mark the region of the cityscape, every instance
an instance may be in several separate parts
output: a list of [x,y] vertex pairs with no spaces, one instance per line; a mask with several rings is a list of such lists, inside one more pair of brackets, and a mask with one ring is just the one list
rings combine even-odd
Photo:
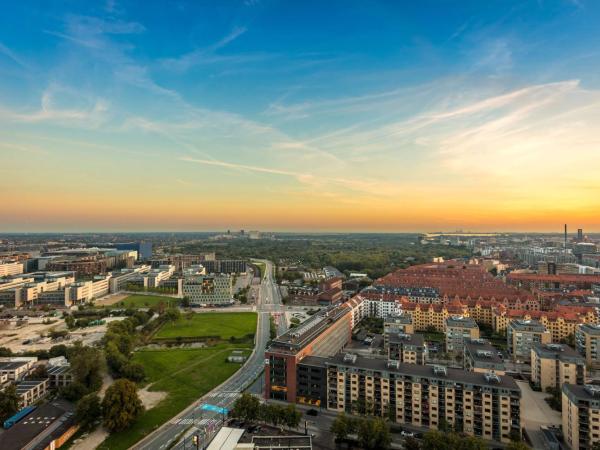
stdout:
[[92,1],[3,2],[0,23],[0,450],[600,450],[600,2],[592,0],[314,1],[251,0],[195,1],[96,0]]

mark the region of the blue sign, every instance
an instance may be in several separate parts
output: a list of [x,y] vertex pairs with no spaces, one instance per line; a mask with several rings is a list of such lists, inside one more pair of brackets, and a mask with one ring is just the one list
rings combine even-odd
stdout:
[[225,415],[228,414],[229,410],[227,408],[221,407],[214,405],[208,404],[204,404],[199,408],[205,411],[217,412],[217,413]]

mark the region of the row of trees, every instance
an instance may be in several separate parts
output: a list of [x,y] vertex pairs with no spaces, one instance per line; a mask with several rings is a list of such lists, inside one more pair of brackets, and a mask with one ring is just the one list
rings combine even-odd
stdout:
[[231,416],[240,419],[251,422],[256,422],[258,421],[271,424],[274,426],[284,426],[288,428],[297,428],[300,423],[302,415],[292,403],[286,406],[282,406],[273,404],[262,404],[257,397],[247,393],[243,393],[236,401],[231,411]]
[[388,424],[381,418],[370,419],[364,418],[353,418],[348,416],[342,412],[336,418],[332,424],[330,431],[334,434],[337,442],[342,442],[347,440],[350,435],[357,435],[358,442],[361,447],[366,450],[372,450],[387,449],[391,442],[391,436]]
[[102,419],[103,424],[109,431],[114,432],[121,431],[129,427],[145,409],[137,393],[137,389],[136,384],[126,379],[122,378],[115,381],[107,390],[102,401],[96,392],[88,394],[81,398],[77,403],[76,416],[78,422],[83,429],[88,430],[92,428]]

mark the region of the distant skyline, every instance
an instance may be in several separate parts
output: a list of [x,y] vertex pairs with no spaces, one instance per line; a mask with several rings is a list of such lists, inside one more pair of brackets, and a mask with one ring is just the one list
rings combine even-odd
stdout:
[[188,231],[221,230],[420,232],[440,230],[560,232],[564,223],[590,233],[600,228],[600,2],[580,0],[390,2],[386,1],[294,2],[255,0],[215,2],[151,2],[110,0],[99,2],[9,2],[2,5],[0,33],[0,232],[71,231]]

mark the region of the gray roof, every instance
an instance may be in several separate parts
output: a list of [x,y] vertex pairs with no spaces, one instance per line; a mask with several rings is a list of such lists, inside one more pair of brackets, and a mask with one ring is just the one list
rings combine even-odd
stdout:
[[0,362],[0,370],[4,371],[5,370],[9,371],[18,369],[19,368],[28,364],[28,361],[9,361],[5,362]]
[[468,384],[492,388],[500,388],[514,391],[520,396],[520,389],[513,378],[505,375],[497,378],[497,380],[488,379],[484,373],[476,372],[470,372],[458,369],[445,368],[445,373],[441,373],[432,366],[402,363],[397,363],[397,366],[388,366],[387,361],[379,359],[367,358],[356,356],[354,362],[344,361],[344,354],[339,354],[334,357],[328,359],[327,366],[345,367],[351,369],[355,368],[389,373],[407,377],[426,378],[443,382],[451,382],[464,385]]
[[499,365],[503,364],[503,360],[498,355],[498,350],[487,341],[482,339],[465,341],[464,346],[464,352],[475,362]]
[[583,332],[596,336],[600,336],[600,325],[597,325],[588,323],[584,323],[579,325],[579,327]]
[[533,332],[546,332],[546,327],[539,322],[535,320],[517,320],[515,321],[511,321],[508,326],[513,329],[518,331]]
[[446,321],[447,327],[452,327],[473,328],[478,328],[478,326],[474,319],[467,317],[449,317]]
[[549,358],[576,363],[586,364],[584,357],[571,347],[563,344],[547,344],[535,343],[532,349],[540,358]]
[[407,334],[399,333],[401,334],[395,333],[389,333],[388,338],[390,343],[401,343],[405,345],[424,347],[425,345],[425,340],[423,334]]

